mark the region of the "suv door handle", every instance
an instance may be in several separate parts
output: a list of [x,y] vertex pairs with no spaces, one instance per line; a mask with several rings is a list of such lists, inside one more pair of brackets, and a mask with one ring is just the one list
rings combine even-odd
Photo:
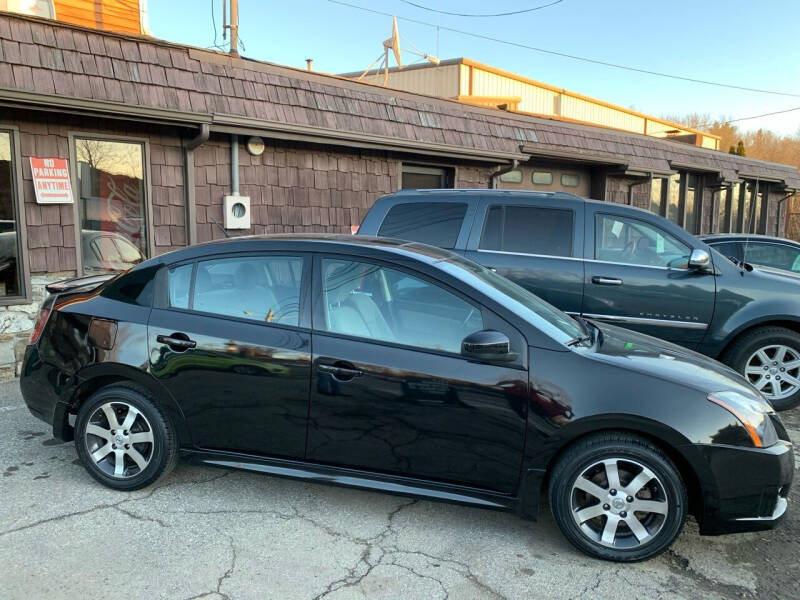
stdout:
[[623,284],[623,280],[619,278],[608,277],[602,276],[593,276],[591,282],[600,285],[619,286]]
[[165,335],[161,334],[156,337],[157,342],[165,344],[174,350],[178,351],[182,351],[196,347],[196,342],[190,339],[186,334],[180,333],[173,333],[170,335]]
[[331,374],[336,379],[340,381],[348,381],[364,375],[364,372],[355,368],[352,364],[344,361],[338,361],[332,364],[326,364],[322,363],[318,364],[318,370],[322,372]]

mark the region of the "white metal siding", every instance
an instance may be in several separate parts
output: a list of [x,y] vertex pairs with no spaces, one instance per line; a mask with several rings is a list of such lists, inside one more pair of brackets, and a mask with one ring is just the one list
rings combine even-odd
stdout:
[[[389,80],[388,87],[396,89],[446,98],[456,98],[459,94],[459,64],[395,71],[389,73]],[[381,85],[383,81],[383,73],[365,76],[362,81],[374,84]]]

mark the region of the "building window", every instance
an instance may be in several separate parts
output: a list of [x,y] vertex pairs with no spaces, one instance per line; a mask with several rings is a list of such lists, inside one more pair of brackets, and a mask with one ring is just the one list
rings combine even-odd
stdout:
[[452,188],[454,185],[454,172],[452,168],[444,168],[407,164],[403,163],[402,168],[401,189],[421,189]]
[[696,234],[700,234],[700,225],[702,210],[702,178],[696,174],[692,173],[684,173],[682,176],[682,184],[681,194],[682,198],[681,207],[681,212],[683,216],[683,221],[682,225],[689,233]]
[[571,174],[567,173],[561,175],[561,185],[565,187],[578,187],[580,184],[580,175],[576,174]]
[[666,198],[668,187],[668,179],[661,177],[654,177],[651,181],[650,211],[659,215],[664,215],[666,204]]
[[700,227],[702,211],[702,177],[694,173],[683,172],[669,177],[654,177],[651,182],[650,211],[660,215],[681,226],[691,233],[696,234],[700,232]]
[[21,238],[20,199],[18,195],[17,174],[17,159],[15,155],[14,138],[10,131],[0,130],[0,303],[25,296],[24,270]]
[[81,231],[79,240],[83,273],[93,273],[124,270],[143,260],[148,254],[147,205],[145,179],[145,148],[142,142],[123,141],[78,137],[73,139],[78,187],[77,213]]
[[513,183],[518,184],[522,182],[522,174],[521,170],[513,170],[503,174],[498,178],[504,182],[509,183]]
[[552,185],[553,181],[553,176],[552,172],[533,172],[532,177],[532,183],[538,185]]

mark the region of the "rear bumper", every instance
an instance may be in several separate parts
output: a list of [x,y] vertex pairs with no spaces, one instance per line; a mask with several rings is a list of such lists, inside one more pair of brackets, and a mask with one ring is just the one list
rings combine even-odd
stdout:
[[25,351],[20,379],[20,387],[23,398],[31,414],[52,426],[53,437],[63,441],[69,441],[73,439],[73,430],[69,423],[69,404],[67,399],[71,397],[71,390],[75,390],[71,380],[58,369],[42,361],[36,345],[29,345]]
[[709,535],[773,529],[785,518],[788,508],[788,497],[794,474],[794,458],[793,447],[790,442],[782,440],[768,448],[745,448],[711,445],[695,445],[694,449],[703,456],[709,469],[709,476],[703,484],[703,509],[698,516],[701,534]]

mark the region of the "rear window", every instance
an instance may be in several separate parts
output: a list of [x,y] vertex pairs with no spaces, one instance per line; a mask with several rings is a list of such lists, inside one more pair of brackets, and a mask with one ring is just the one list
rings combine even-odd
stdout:
[[454,249],[467,208],[467,203],[435,202],[426,203],[407,203],[395,205],[390,209],[378,231],[379,236],[391,237],[423,243],[448,249]]
[[480,243],[480,249],[518,253],[567,257],[572,256],[573,228],[573,211],[566,209],[547,208],[524,206],[498,206],[490,207],[486,220]]

